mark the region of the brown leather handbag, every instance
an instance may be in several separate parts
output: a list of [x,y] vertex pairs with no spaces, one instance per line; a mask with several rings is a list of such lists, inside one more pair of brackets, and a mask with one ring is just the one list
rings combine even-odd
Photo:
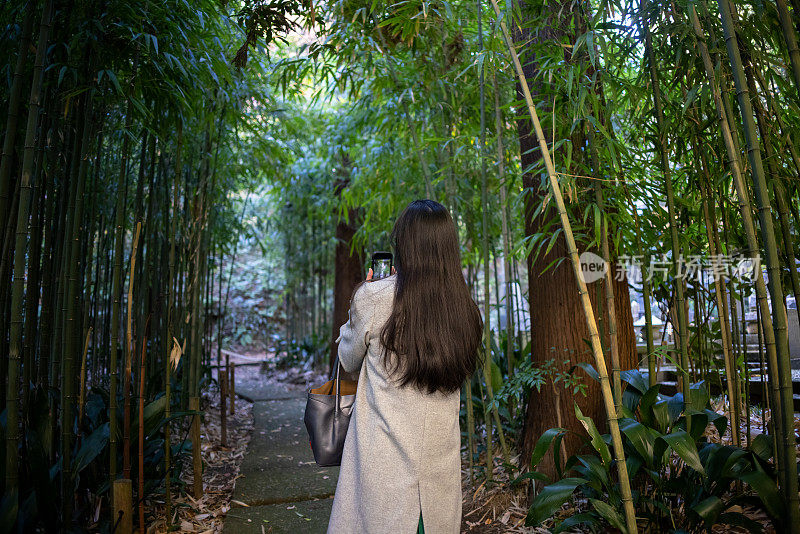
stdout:
[[323,467],[340,465],[342,456],[343,448],[357,389],[357,382],[340,379],[340,366],[338,356],[335,362],[334,377],[323,385],[309,391],[304,417],[304,421],[309,435],[310,443],[315,460],[318,465]]

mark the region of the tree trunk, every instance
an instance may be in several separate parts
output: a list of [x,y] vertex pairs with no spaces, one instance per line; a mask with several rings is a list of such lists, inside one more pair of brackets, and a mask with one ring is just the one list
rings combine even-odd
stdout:
[[[529,298],[531,321],[531,355],[534,362],[543,363],[552,359],[565,371],[575,364],[583,362],[594,364],[593,354],[586,342],[590,334],[584,315],[576,279],[568,260],[543,272],[553,260],[567,258],[568,252],[564,237],[560,236],[548,254],[539,254],[535,261],[531,255],[528,260]],[[528,459],[539,436],[546,430],[560,424],[575,432],[567,435],[564,440],[567,455],[575,453],[583,442],[579,436],[585,433],[581,424],[574,416],[573,395],[558,395],[559,391],[552,388],[543,388],[540,392],[533,391],[528,401],[522,435],[522,457]],[[625,369],[636,368],[637,358],[627,281],[614,280],[614,292],[620,368]],[[523,176],[523,190],[533,191],[526,196],[525,213],[525,233],[529,236],[541,231],[548,219],[542,216],[532,217],[535,208],[549,190],[539,187],[541,179],[538,173],[525,172]],[[530,122],[526,117],[517,121],[522,169],[531,169],[539,163],[541,152]],[[587,396],[575,399],[585,416],[591,417],[602,431],[606,426],[606,416],[599,383],[587,377]],[[544,90],[537,75],[538,65],[535,57],[528,57],[522,66],[535,98]],[[530,39],[544,40],[557,38],[561,30],[552,26],[538,32],[535,36],[517,26],[515,38],[516,42],[526,42]],[[599,281],[588,285],[588,292],[594,308],[604,324],[608,324],[607,306],[600,307],[597,298]],[[539,465],[538,470],[553,477],[555,473],[552,455],[548,454]],[[604,346],[611,345],[608,336],[603,332]],[[556,410],[540,410],[540,406],[557,406]],[[517,88],[518,96],[523,98],[519,82]],[[557,12],[558,6],[554,5],[552,9]],[[612,274],[617,273],[612,264]]]
[[[529,299],[531,319],[531,356],[535,363],[542,364],[553,358],[562,372],[583,361],[594,365],[592,353],[586,342],[590,334],[584,319],[576,282],[569,263],[565,261],[543,273],[543,269],[552,261],[567,256],[567,248],[560,237],[551,252],[529,263]],[[534,390],[529,397],[522,434],[522,457],[528,459],[539,436],[547,430],[560,425],[572,431],[563,438],[567,456],[574,454],[584,444],[581,437],[585,432],[581,424],[574,416],[574,403],[578,404],[583,414],[593,419],[601,432],[605,432],[606,420],[599,383],[587,376],[584,381],[587,386],[586,396],[559,395],[550,388],[544,387],[538,392]],[[623,370],[637,367],[637,356],[627,279],[615,280],[613,286],[620,366]],[[548,454],[539,465],[537,470],[553,477],[555,473],[552,455]],[[595,298],[603,292],[598,290],[603,284],[602,279],[588,286],[594,309],[599,311],[600,302]],[[542,222],[541,217],[534,220],[526,220],[526,235],[537,232]],[[604,346],[611,346],[607,331],[602,332]],[[602,308],[604,324],[608,324],[608,306]],[[525,187],[531,187],[532,177],[524,174]],[[556,409],[541,410],[541,406],[551,406]],[[557,412],[562,414],[562,420],[558,421]],[[523,159],[523,168],[529,164]],[[612,273],[617,271],[612,263]]]
[[[332,368],[338,352],[338,345],[337,340],[340,328],[347,320],[351,297],[355,288],[364,278],[363,268],[364,260],[364,253],[362,249],[351,251],[352,240],[359,224],[360,217],[357,209],[349,209],[346,218],[338,221],[336,228],[335,270],[334,281],[334,300],[329,368]],[[341,180],[336,185],[336,193],[339,198],[342,191],[347,185],[347,181]],[[357,380],[357,376],[352,375],[348,378]],[[342,376],[347,378],[348,373],[342,372]]]

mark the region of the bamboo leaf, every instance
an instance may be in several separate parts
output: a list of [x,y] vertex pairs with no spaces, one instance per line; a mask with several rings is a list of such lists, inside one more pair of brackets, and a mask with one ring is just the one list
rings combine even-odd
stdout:
[[700,460],[695,443],[691,436],[685,430],[679,430],[668,434],[657,437],[657,441],[662,440],[690,467],[701,474],[705,475],[705,470]]
[[73,467],[75,474],[79,473],[91,463],[97,456],[101,454],[107,445],[109,438],[109,423],[106,422],[94,430],[81,444],[80,448],[75,455]]
[[563,521],[553,530],[553,534],[558,534],[573,528],[579,525],[588,524],[594,525],[598,522],[597,517],[590,513],[580,513],[567,518]]
[[530,463],[533,470],[536,467],[549,449],[551,444],[556,436],[565,434],[568,430],[561,428],[551,428],[546,431],[539,437],[533,450]]
[[580,362],[575,365],[570,372],[571,372],[576,368],[574,367],[579,367],[583,369],[589,376],[591,378],[599,382],[599,374],[595,368],[591,364],[587,362]]
[[173,347],[170,354],[170,366],[172,371],[176,370],[182,355],[183,351],[177,339],[178,338],[173,337]]
[[607,466],[611,466],[611,455],[608,446],[597,429],[594,422],[590,417],[584,416],[577,403],[575,403],[575,413],[577,418],[585,428],[591,439],[591,444],[600,454],[604,464]]
[[591,63],[593,67],[597,68],[597,63],[596,52],[594,42],[594,32],[590,31],[586,33],[586,44],[589,57]]
[[725,504],[718,496],[710,496],[691,507],[692,511],[701,517],[701,518],[706,525],[710,526],[715,524],[719,515],[725,508]]
[[544,487],[540,493],[533,500],[525,521],[526,526],[537,526],[550,517],[569,499],[576,488],[587,481],[582,478],[565,478],[554,483]]
[[764,461],[768,461],[773,455],[772,442],[768,435],[764,434],[759,434],[752,441],[748,448],[756,455]]
[[642,394],[648,393],[649,388],[645,379],[641,372],[637,369],[632,369],[630,370],[624,370],[620,372],[620,379],[634,387]]
[[624,419],[620,421],[620,429],[627,438],[647,466],[653,468],[655,458],[654,449],[655,439],[660,435],[653,430],[646,427],[637,421],[629,419]]
[[587,479],[594,489],[599,492],[606,491],[610,486],[610,476],[608,466],[604,465],[600,459],[594,455],[582,455],[575,457],[572,457],[582,465],[573,465],[572,469],[580,473],[583,477]]
[[686,114],[687,108],[693,103],[696,98],[699,88],[700,90],[700,85],[695,85],[688,93],[683,103],[682,110],[682,114]]
[[107,75],[112,82],[116,91],[118,94],[122,94],[123,92],[116,75],[112,70],[107,70],[105,71]]
[[623,517],[616,509],[606,502],[595,499],[589,499],[592,506],[602,517],[608,521],[610,525],[624,533],[626,533],[627,529],[625,525],[625,521]]
[[755,463],[755,470],[740,476],[741,480],[751,486],[763,504],[767,513],[774,519],[778,519],[781,523],[784,519],[785,507],[783,500],[780,495],[778,488],[774,480],[766,474],[759,464]]

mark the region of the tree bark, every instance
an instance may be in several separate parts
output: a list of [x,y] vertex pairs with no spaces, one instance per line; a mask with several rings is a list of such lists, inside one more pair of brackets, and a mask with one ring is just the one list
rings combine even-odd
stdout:
[[[548,253],[528,258],[529,298],[531,321],[531,358],[538,364],[554,359],[563,372],[582,361],[594,365],[593,354],[587,342],[589,335],[576,280],[568,259],[568,250],[562,235]],[[591,417],[602,431],[608,426],[599,383],[584,375],[588,391],[585,397],[561,394],[560,388],[543,387],[540,392],[532,391],[528,401],[522,433],[522,457],[528,460],[539,436],[546,430],[560,425],[574,431],[564,437],[566,455],[574,454],[584,441],[578,436],[586,434],[581,424],[574,416],[574,402],[578,404],[585,415]],[[549,190],[539,187],[542,182],[539,173],[529,171],[541,162],[541,152],[530,121],[523,115],[517,122],[522,168],[529,170],[523,174],[523,190],[531,192],[525,196],[525,233],[529,236],[542,231],[550,217],[557,216],[552,210],[533,218],[534,210]],[[627,281],[614,280],[614,293],[620,364],[622,369],[636,368],[637,358]],[[522,43],[559,39],[565,34],[558,25],[560,13],[569,8],[556,2],[550,6],[552,16],[550,25],[539,29],[535,34],[525,28],[515,27],[515,42]],[[529,83],[534,99],[547,100],[541,77],[536,76],[539,67],[536,56],[528,54],[523,63],[523,70]],[[600,281],[587,285],[592,304],[603,324],[608,324],[608,309],[596,300]],[[556,474],[552,454],[548,453],[536,469],[552,477]],[[600,333],[605,346],[611,345],[607,332]],[[565,260],[544,272],[550,263],[558,259]],[[547,106],[537,101],[537,107],[546,112]],[[518,81],[517,94],[522,99],[522,90]],[[542,410],[541,406],[552,406],[553,409]],[[616,274],[616,268],[611,264],[612,273]]]
[[[360,216],[357,209],[349,209],[346,218],[340,219],[337,224],[336,229],[335,269],[334,282],[334,301],[329,366],[332,370],[338,351],[338,344],[336,340],[339,335],[339,329],[347,321],[351,297],[355,288],[364,278],[363,268],[364,260],[364,253],[362,249],[352,250],[351,244],[360,222]],[[341,180],[336,183],[335,188],[337,198],[341,197],[342,190],[347,187],[348,181]],[[341,370],[342,377],[357,380],[357,376],[352,375]]]
[[[575,278],[567,260],[543,273],[544,267],[557,258],[566,258],[566,245],[561,237],[548,255],[543,255],[528,264],[529,301],[531,318],[531,356],[534,362],[541,364],[554,359],[563,372],[580,362],[594,363],[593,356],[586,342],[589,332],[584,319]],[[574,416],[574,403],[578,404],[583,414],[592,418],[602,433],[606,429],[606,416],[601,399],[600,384],[578,370],[587,386],[586,396],[574,395],[563,390],[559,394],[548,387],[532,391],[528,401],[522,433],[522,457],[529,459],[536,441],[543,432],[559,425],[573,431],[565,436],[564,441],[567,456],[574,454],[583,443],[580,436],[586,434],[581,424]],[[637,367],[637,356],[627,279],[615,280],[613,289],[616,315],[620,365],[623,370]],[[539,465],[538,470],[552,477],[555,473],[552,455],[548,454]],[[599,314],[598,289],[603,284],[602,280],[588,285],[593,307]],[[542,221],[526,219],[526,235],[538,232]],[[602,307],[603,322],[608,325],[608,307]],[[606,330],[601,335],[605,346],[611,346]],[[525,187],[530,187],[531,176],[524,175]],[[562,420],[558,421],[557,412],[562,413]],[[549,406],[553,409],[542,410],[541,406]],[[617,271],[612,263],[612,272]]]

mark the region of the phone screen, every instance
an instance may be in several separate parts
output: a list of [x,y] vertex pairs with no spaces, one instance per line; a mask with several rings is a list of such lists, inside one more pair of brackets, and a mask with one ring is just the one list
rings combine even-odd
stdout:
[[381,279],[390,276],[392,268],[392,257],[391,253],[385,252],[377,252],[373,254],[372,259],[373,280]]

